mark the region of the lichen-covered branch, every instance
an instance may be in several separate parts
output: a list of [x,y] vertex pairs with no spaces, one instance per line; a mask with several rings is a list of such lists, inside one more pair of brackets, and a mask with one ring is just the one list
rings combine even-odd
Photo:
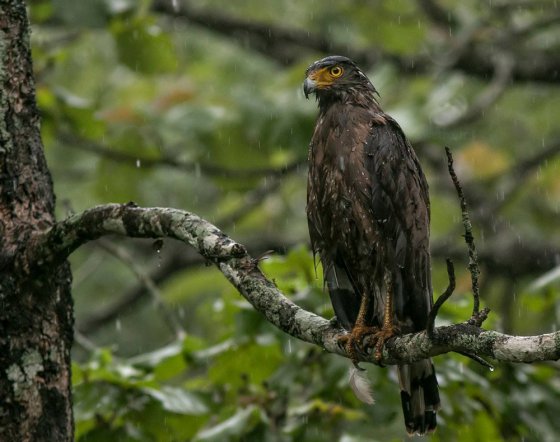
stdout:
[[[258,268],[258,262],[248,254],[244,246],[231,239],[210,223],[189,212],[167,208],[143,208],[130,204],[112,204],[93,208],[80,214],[74,215],[33,238],[18,264],[29,270],[40,271],[42,267],[64,260],[71,252],[86,242],[111,234],[142,238],[175,238],[195,248],[205,258],[216,265],[225,276],[246,299],[275,326],[298,339],[320,346],[330,352],[346,356],[344,349],[338,343],[338,336],[344,332],[336,324],[301,308],[283,295],[273,283],[266,278]],[[501,361],[518,362],[530,362],[560,359],[560,332],[536,336],[510,336],[492,331],[485,331],[468,323],[436,328],[435,339],[430,339],[426,332],[399,336],[389,341],[383,352],[382,364],[395,364],[399,362],[411,362],[453,351],[494,358]],[[373,356],[363,355],[363,361],[375,362]]]

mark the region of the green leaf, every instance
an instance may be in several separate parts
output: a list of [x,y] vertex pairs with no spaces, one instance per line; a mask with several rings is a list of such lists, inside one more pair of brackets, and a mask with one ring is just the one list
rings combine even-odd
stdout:
[[197,415],[206,413],[208,410],[204,403],[199,398],[192,394],[181,388],[168,386],[164,386],[159,389],[151,388],[144,388],[141,390],[162,404],[162,407],[166,410],[174,413],[190,415]]
[[171,343],[152,352],[142,354],[129,359],[128,361],[130,364],[150,367],[154,368],[165,360],[181,354],[183,350],[183,341],[175,341]]
[[211,367],[208,372],[208,376],[210,380],[218,384],[226,385],[232,388],[239,388],[244,384],[244,380],[247,376],[253,384],[260,384],[270,377],[276,369],[282,358],[282,354],[278,344],[274,344],[260,345],[254,341],[249,343],[236,346],[229,350],[222,353],[214,359]]
[[117,385],[106,382],[88,382],[75,387],[74,390],[74,412],[76,422],[87,421],[97,416],[112,416],[116,413],[121,414],[125,411],[127,401],[122,389]]
[[115,40],[120,61],[126,65],[132,70],[146,74],[152,74],[175,71],[177,67],[177,60],[175,55],[173,46],[168,34],[164,33],[152,20],[147,17],[142,18],[128,19],[125,20],[115,19],[111,26]]
[[237,413],[230,418],[213,427],[200,431],[194,439],[196,441],[217,441],[238,440],[238,438],[248,433],[256,427],[259,423],[264,422],[266,418],[262,413],[260,409],[254,406],[247,407],[249,408],[239,410]]

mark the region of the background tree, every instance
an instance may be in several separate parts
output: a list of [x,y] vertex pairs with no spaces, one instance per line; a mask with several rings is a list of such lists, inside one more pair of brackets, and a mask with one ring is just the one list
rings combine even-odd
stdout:
[[[435,294],[443,292],[447,284],[445,257],[453,257],[458,271],[456,293],[441,311],[440,324],[464,321],[470,315],[471,297],[462,233],[454,190],[447,175],[443,144],[452,146],[479,239],[482,302],[494,310],[485,327],[509,333],[537,334],[554,330],[557,322],[559,170],[560,138],[555,124],[560,66],[558,11],[554,2],[398,1],[351,2],[275,1],[150,2],[57,0],[30,2],[37,101],[42,114],[42,138],[58,196],[58,218],[108,201],[183,208],[205,217],[247,246],[254,257],[273,249],[276,253],[259,265],[298,305],[328,318],[333,314],[308,250],[304,210],[306,148],[317,109],[303,99],[300,88],[305,66],[327,53],[342,53],[355,59],[367,70],[381,94],[382,106],[400,122],[416,148],[430,182],[432,201],[432,246]],[[175,242],[131,241],[113,237],[83,246],[71,256],[76,317],[73,376],[76,440],[275,440],[388,440],[404,437],[392,370],[368,367],[378,403],[371,408],[360,405],[346,386],[347,360],[298,341],[272,327],[197,252]],[[21,336],[21,340],[0,340],[0,389],[19,381],[23,391],[0,391],[2,398],[41,398],[14,423],[1,421],[2,428],[32,422],[35,439],[62,440],[69,437],[71,413],[53,414],[58,399],[69,405],[67,364],[71,322],[67,267],[18,280],[26,260],[17,258],[20,241],[52,224],[54,204],[40,150],[22,8],[17,1],[2,1],[2,174],[2,336]],[[493,373],[457,354],[435,358],[442,387],[443,421],[433,439],[492,440],[554,440],[559,430],[557,364],[498,365]],[[2,417],[11,415],[19,405],[4,400]]]
[[70,352],[72,344],[73,324],[70,269],[66,263],[51,268],[49,273],[39,272],[30,273],[29,262],[22,256],[27,243],[34,234],[52,225],[54,221],[54,199],[51,177],[46,167],[39,131],[39,117],[35,102],[35,94],[25,7],[22,2],[4,2],[0,3],[0,141],[0,232],[2,240],[0,250],[0,397],[0,436],[2,440],[37,440],[70,440],[73,430],[70,390]]

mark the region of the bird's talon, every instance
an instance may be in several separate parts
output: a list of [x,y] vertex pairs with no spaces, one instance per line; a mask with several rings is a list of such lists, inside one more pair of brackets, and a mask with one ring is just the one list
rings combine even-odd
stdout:
[[383,348],[387,340],[398,334],[398,329],[395,325],[391,325],[381,329],[372,337],[372,341],[373,341],[371,346],[375,348],[374,355],[377,362],[380,363],[383,355]]
[[380,330],[376,327],[363,326],[355,326],[350,333],[345,334],[338,336],[338,342],[340,346],[344,348],[348,356],[354,365],[358,370],[362,371],[365,370],[358,366],[360,358],[358,357],[359,353],[366,353],[370,345],[364,345],[364,339],[369,336],[377,334]]

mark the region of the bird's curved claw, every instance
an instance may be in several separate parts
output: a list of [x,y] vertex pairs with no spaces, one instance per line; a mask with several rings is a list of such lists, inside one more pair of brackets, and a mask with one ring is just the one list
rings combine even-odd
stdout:
[[345,350],[356,369],[363,371],[359,364],[360,359],[358,354],[367,354],[368,345],[364,345],[364,339],[368,336],[372,335],[375,337],[381,330],[377,327],[356,325],[351,332],[339,336],[338,339],[339,345],[341,345]]
[[380,329],[375,333],[371,337],[370,342],[367,343],[367,348],[375,348],[374,357],[379,364],[382,359],[383,353],[383,348],[387,340],[388,340],[399,333],[398,327],[391,324],[390,326],[386,326]]

